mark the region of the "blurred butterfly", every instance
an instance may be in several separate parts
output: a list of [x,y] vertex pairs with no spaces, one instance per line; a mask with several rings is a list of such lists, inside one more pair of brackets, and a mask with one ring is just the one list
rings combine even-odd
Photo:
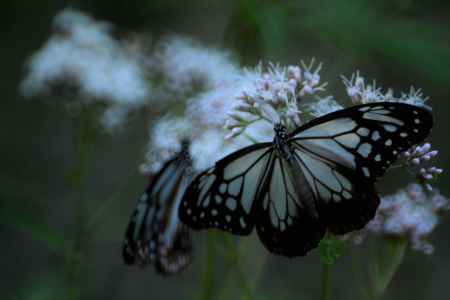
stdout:
[[182,150],[164,165],[160,171],[151,179],[148,187],[137,203],[126,231],[122,254],[125,264],[130,265],[137,264],[143,267],[150,263],[154,265],[158,273],[166,275],[179,273],[187,267],[191,261],[192,244],[189,229],[178,220],[178,208],[183,195],[192,178],[192,162],[188,153],[188,143],[183,143]]
[[433,119],[429,109],[402,103],[381,102],[357,106],[334,112],[315,119],[288,134],[286,128],[280,124],[274,125],[275,136],[273,142],[259,143],[239,150],[216,162],[215,166],[198,175],[187,189],[179,209],[180,220],[194,229],[217,228],[239,235],[249,235],[255,227],[261,241],[270,252],[286,256],[302,256],[317,246],[326,231],[341,234],[360,229],[373,218],[379,203],[379,198],[374,187],[375,180],[386,172],[399,153],[424,140],[432,129]]

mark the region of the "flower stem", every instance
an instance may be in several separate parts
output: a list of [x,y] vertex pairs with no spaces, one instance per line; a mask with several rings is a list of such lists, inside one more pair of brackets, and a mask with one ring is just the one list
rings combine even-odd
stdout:
[[207,236],[206,262],[203,278],[203,294],[201,298],[203,300],[213,300],[214,280],[214,268],[215,246],[215,237],[214,232],[208,232]]
[[331,298],[331,264],[327,264],[323,263],[322,265],[323,267],[322,271],[321,290],[321,300],[330,300]]
[[84,108],[76,120],[77,126],[74,138],[75,150],[75,162],[69,177],[68,181],[72,189],[72,200],[74,204],[74,235],[67,248],[65,258],[65,264],[66,280],[68,288],[68,299],[73,300],[80,299],[80,289],[81,271],[84,247],[89,235],[86,226],[86,192],[85,187],[86,171],[89,158],[96,136],[95,119],[96,115],[95,110],[88,108]]

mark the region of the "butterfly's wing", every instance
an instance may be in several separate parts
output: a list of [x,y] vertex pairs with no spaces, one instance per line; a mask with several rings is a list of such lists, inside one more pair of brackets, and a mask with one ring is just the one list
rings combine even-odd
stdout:
[[261,143],[241,149],[216,162],[215,166],[203,172],[195,178],[186,191],[179,209],[179,216],[183,223],[194,229],[217,228],[239,235],[248,235],[253,230],[254,224],[253,210],[255,197],[261,185],[262,175],[267,166],[270,157],[274,150],[271,143]]
[[294,131],[290,136],[289,142],[296,159],[313,191],[321,220],[325,223],[332,232],[343,233],[362,228],[375,214],[379,201],[373,185],[377,177],[381,176],[397,158],[398,154],[415,144],[423,142],[431,130],[433,123],[432,115],[428,109],[403,103],[387,102],[381,102],[357,106],[334,112],[312,121]]
[[312,197],[312,192],[309,188],[305,178],[301,176],[297,173],[296,166],[289,162],[285,157],[281,157],[278,153],[273,152],[269,158],[268,166],[264,171],[261,188],[258,192],[255,212],[256,228],[260,239],[269,251],[273,253],[291,257],[294,256],[304,256],[312,249],[316,248],[318,244],[325,232],[325,227],[316,216],[312,215],[305,204],[304,200],[308,197]]
[[180,218],[184,223],[194,229],[217,228],[239,235],[246,235],[250,233],[255,225],[260,239],[269,251],[287,256],[296,256],[303,255],[317,245],[324,233],[325,229],[316,218],[311,217],[306,211],[297,194],[297,183],[291,173],[291,167],[286,164],[286,160],[279,156],[272,143],[263,143],[247,147],[237,151],[217,162],[214,167],[200,174],[192,183],[185,193],[179,210]]
[[191,242],[188,229],[180,223],[177,214],[178,207],[182,196],[190,181],[190,175],[189,170],[191,162],[181,153],[173,159],[165,163],[162,169],[154,176],[144,194],[140,197],[133,213],[125,234],[125,239],[123,244],[122,255],[125,263],[129,265],[136,264],[143,266],[153,262],[159,272],[165,274],[171,274],[179,272],[189,264],[191,251]]
[[192,178],[191,172],[185,168],[191,168],[191,165],[183,164],[178,168],[183,168],[183,174],[177,182],[172,191],[172,194],[169,199],[173,199],[170,205],[166,205],[167,209],[164,210],[159,222],[159,231],[157,253],[155,265],[159,272],[165,274],[176,274],[183,270],[190,264],[192,257],[192,242],[190,230],[179,220],[178,211],[181,200]]

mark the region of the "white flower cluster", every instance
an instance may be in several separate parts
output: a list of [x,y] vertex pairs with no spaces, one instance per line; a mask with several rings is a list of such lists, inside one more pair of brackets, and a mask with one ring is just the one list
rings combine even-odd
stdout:
[[155,53],[151,59],[152,61],[153,72],[162,75],[163,85],[158,94],[162,97],[168,93],[170,97],[182,96],[193,92],[202,91],[207,91],[221,86],[236,79],[239,69],[232,59],[231,53],[226,51],[212,48],[208,48],[190,39],[178,36],[171,36],[163,39],[156,47]]
[[240,103],[228,114],[229,118],[226,122],[226,128],[231,131],[226,138],[232,138],[248,130],[248,126],[260,121],[265,121],[272,126],[275,123],[280,122],[289,128],[294,129],[302,124],[300,116],[301,112],[300,106],[306,96],[313,95],[325,90],[326,83],[321,84],[319,73],[321,69],[321,63],[316,68],[314,65],[314,60],[312,60],[308,67],[302,61],[302,67],[296,66],[281,67],[277,65],[270,63],[266,72],[260,65],[253,70],[247,70],[253,80],[253,86],[249,86],[249,89],[243,90],[239,97]]
[[[236,65],[228,52],[207,48],[187,39],[171,37],[162,42],[152,63],[165,80],[158,93],[165,93],[160,98],[167,98],[167,95],[171,95],[175,98],[182,99],[187,95],[191,95],[183,104],[186,108],[178,115],[176,124],[183,124],[183,126],[173,126],[164,118],[157,122],[153,127],[148,148],[147,160],[141,167],[142,171],[155,170],[170,157],[167,153],[173,153],[175,148],[179,148],[183,139],[188,138],[190,142],[190,153],[193,160],[195,170],[200,171],[212,165],[215,161],[236,150],[251,143],[243,139],[228,141],[224,138],[227,132],[223,128],[229,111],[238,103],[237,98],[240,92],[248,86],[249,78]],[[171,137],[169,142],[163,142],[157,137]],[[185,96],[180,98],[180,94]]]
[[437,150],[431,150],[431,144],[425,143],[422,145],[415,146],[405,152],[401,153],[401,157],[408,169],[411,173],[415,174],[419,182],[425,185],[427,189],[431,191],[432,189],[430,182],[443,172],[443,169],[439,168],[435,166],[429,166],[431,160],[437,156],[438,152]]
[[387,197],[383,197],[374,219],[368,224],[364,230],[367,233],[382,235],[404,236],[409,238],[412,248],[426,254],[432,254],[434,248],[427,240],[428,237],[439,223],[439,212],[447,210],[450,210],[450,200],[440,194],[437,190],[430,193],[418,184],[409,184],[407,188]]
[[182,141],[186,141],[191,138],[192,124],[184,118],[168,115],[163,117],[150,128],[149,136],[150,140],[147,147],[146,159],[147,163],[141,165],[140,169],[142,173],[147,174],[155,173],[162,167],[163,163],[173,157],[173,155],[181,150]]
[[53,23],[53,29],[54,33],[44,46],[31,57],[28,66],[28,73],[21,85],[21,91],[27,97],[50,93],[55,85],[61,85],[78,88],[79,97],[84,103],[101,102],[108,106],[102,121],[103,125],[107,128],[113,128],[123,121],[129,110],[144,106],[149,95],[149,85],[140,66],[133,56],[129,55],[119,41],[115,40],[110,34],[111,26],[105,23],[96,21],[83,13],[70,9],[66,9],[56,16]]
[[358,72],[353,73],[349,79],[344,76],[342,78],[344,84],[348,95],[354,104],[362,104],[374,102],[388,101],[395,102],[403,102],[418,106],[423,106],[428,99],[429,98],[424,96],[421,90],[411,87],[409,93],[402,92],[400,97],[396,97],[393,90],[389,89],[385,92],[383,92],[382,87],[377,87],[375,79],[371,84],[367,84],[365,78],[360,75],[359,70]]

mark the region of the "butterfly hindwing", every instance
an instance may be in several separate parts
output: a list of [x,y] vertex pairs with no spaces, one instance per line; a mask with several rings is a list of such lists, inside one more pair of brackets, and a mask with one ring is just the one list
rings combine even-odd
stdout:
[[216,163],[215,166],[207,170],[196,177],[187,190],[180,205],[179,214],[181,220],[190,227],[194,229],[213,228],[218,228],[239,235],[248,235],[252,230],[254,225],[254,221],[251,215],[254,201],[261,178],[263,172],[267,167],[268,158],[273,150],[270,147],[272,143],[265,143],[244,148],[233,153]]
[[309,214],[305,205],[299,195],[299,191],[308,192],[302,189],[302,184],[307,184],[307,182],[296,182],[293,176],[293,166],[283,158],[279,157],[273,152],[271,155],[267,169],[265,170],[261,188],[257,197],[259,201],[255,203],[256,207],[255,211],[256,227],[258,235],[265,246],[273,253],[280,254],[286,256],[301,256],[306,255],[308,251],[316,247],[323,236],[325,232],[325,227],[320,223],[318,218]]
[[374,216],[379,203],[379,198],[373,186],[373,181],[357,174],[355,171],[331,161],[307,152],[302,152],[295,147],[294,153],[304,174],[307,179],[308,183],[312,188],[321,222],[333,233],[344,233],[359,229],[365,226]]
[[179,221],[177,212],[180,201],[191,179],[190,169],[192,163],[183,151],[167,162],[163,167],[152,179],[147,189],[138,201],[126,231],[123,245],[122,254],[125,263],[129,265],[137,264],[142,266],[152,263],[160,274],[174,274],[179,272],[190,264],[192,248],[190,234],[188,228]]

